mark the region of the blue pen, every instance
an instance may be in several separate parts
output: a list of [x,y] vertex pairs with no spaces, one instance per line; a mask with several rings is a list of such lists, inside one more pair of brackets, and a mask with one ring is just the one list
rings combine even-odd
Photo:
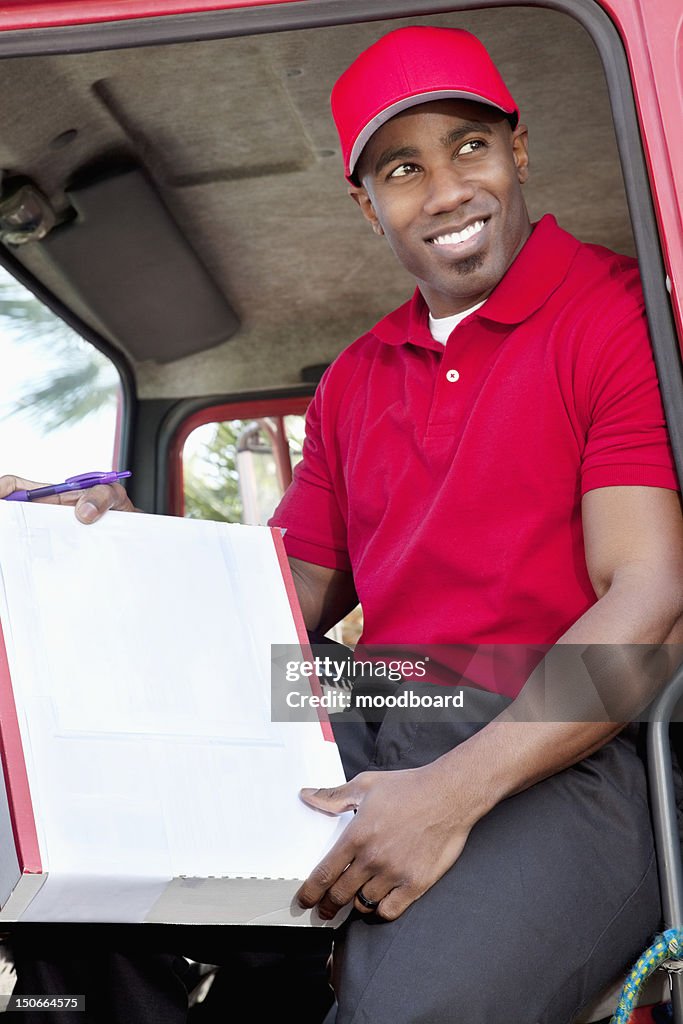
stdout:
[[127,477],[131,476],[131,471],[125,471],[119,472],[112,471],[108,472],[95,472],[82,474],[68,478],[64,482],[28,490],[17,490],[6,496],[4,500],[19,501],[31,501],[69,491],[83,489],[100,484],[108,484]]

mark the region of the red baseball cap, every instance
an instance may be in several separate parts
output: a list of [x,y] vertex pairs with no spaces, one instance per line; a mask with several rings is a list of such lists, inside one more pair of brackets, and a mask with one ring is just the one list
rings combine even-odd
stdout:
[[519,119],[519,111],[500,74],[481,41],[466,30],[421,26],[411,26],[391,31],[361,53],[336,82],[331,95],[332,112],[341,143],[346,178],[352,182],[354,169],[364,146],[375,131],[388,120],[405,109],[432,100],[458,98],[484,103],[502,111],[515,127]]

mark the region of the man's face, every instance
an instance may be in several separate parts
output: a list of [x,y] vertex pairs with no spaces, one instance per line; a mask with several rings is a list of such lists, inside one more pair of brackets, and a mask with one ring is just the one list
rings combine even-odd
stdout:
[[422,104],[393,117],[375,132],[362,151],[357,170],[362,185],[349,190],[376,232],[385,235],[399,262],[415,277],[433,316],[442,317],[462,311],[486,298],[502,278],[532,230],[521,187],[528,175],[527,130],[521,124],[513,131],[505,118],[493,109],[470,101],[441,100]]

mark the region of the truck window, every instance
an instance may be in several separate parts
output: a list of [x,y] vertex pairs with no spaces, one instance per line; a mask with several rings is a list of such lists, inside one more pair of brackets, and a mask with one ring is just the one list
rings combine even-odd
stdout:
[[3,455],[2,473],[19,473],[41,482],[53,482],[79,473],[117,468],[122,404],[122,390],[118,372],[110,359],[74,331],[0,266],[0,358],[3,368],[0,390],[0,445]]
[[206,424],[195,429],[188,437],[183,450],[184,516],[191,518],[199,518],[255,525],[265,525],[290,482],[294,466],[301,457],[305,429],[303,415],[272,415],[249,419],[235,419]]

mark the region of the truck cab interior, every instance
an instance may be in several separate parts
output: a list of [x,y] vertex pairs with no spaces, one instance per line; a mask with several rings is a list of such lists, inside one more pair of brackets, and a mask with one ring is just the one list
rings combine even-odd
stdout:
[[[617,32],[602,8],[590,0],[557,0],[541,4],[384,0],[380,2],[304,0],[184,15],[0,33],[0,262],[13,278],[113,364],[121,386],[113,447],[116,467],[133,471],[128,489],[136,505],[147,512],[264,522],[289,481],[303,438],[303,415],[322,372],[343,348],[412,294],[413,282],[349,200],[329,104],[330,87],[356,54],[391,28],[409,23],[461,27],[478,34],[498,65],[528,125],[532,175],[525,189],[532,222],[548,212],[579,238],[640,258],[661,387],[677,458],[683,452],[680,359],[625,54]],[[231,504],[221,492],[226,477],[238,482],[238,499]],[[231,455],[216,469],[221,442]],[[202,499],[199,478],[214,495]],[[344,639],[357,630],[359,610]],[[603,1006],[585,1020],[606,1017]]]
[[639,149],[635,123],[628,124],[628,83],[621,82],[623,55],[594,3],[582,23],[558,7],[503,6],[420,14],[420,4],[373,5],[387,14],[377,20],[351,3],[344,6],[344,24],[331,24],[329,5],[306,2],[260,10],[245,8],[184,18],[152,19],[6,35],[0,42],[12,56],[0,62],[2,209],[0,257],[7,269],[116,364],[124,391],[117,457],[133,471],[129,493],[144,510],[183,512],[178,468],[188,421],[210,420],[209,407],[240,403],[240,419],[251,419],[243,404],[255,402],[256,413],[302,410],[323,368],[349,343],[412,293],[412,283],[386,246],[371,233],[348,197],[328,97],[335,78],[360,50],[391,27],[409,23],[461,26],[479,35],[499,63],[529,127],[532,173],[525,192],[533,221],[548,211],[580,238],[635,256],[634,202],[642,248],[656,244],[644,182],[636,197],[628,197],[624,179],[637,177]]

